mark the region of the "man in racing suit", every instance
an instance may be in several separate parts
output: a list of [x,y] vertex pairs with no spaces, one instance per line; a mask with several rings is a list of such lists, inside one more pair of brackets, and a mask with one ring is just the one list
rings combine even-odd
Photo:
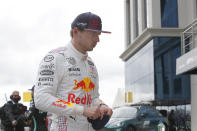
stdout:
[[36,107],[41,110],[53,113],[51,131],[92,131],[94,130],[91,125],[86,119],[89,118],[94,120],[98,118],[102,119],[104,115],[112,116],[112,109],[105,105],[99,98],[98,73],[95,65],[87,53],[88,51],[92,51],[93,49],[99,41],[99,36],[101,32],[106,33],[111,33],[106,31],[102,31],[101,21],[100,17],[90,12],[86,12],[88,13],[83,13],[76,17],[71,26],[71,35],[72,39],[71,40],[66,47],[58,48],[49,52],[43,59],[40,64],[38,72],[38,76],[36,80],[35,95],[34,99]]

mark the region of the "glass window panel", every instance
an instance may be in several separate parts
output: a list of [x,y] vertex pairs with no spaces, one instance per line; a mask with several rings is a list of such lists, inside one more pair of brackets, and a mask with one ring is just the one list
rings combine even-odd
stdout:
[[144,25],[145,23],[144,28],[147,28],[147,0],[144,0]]
[[135,16],[136,26],[136,38],[139,34],[139,30],[138,19],[138,0],[135,0],[135,14],[136,18]]
[[163,79],[162,68],[161,59],[159,56],[156,60],[155,58],[155,85],[156,83],[155,87],[155,91],[157,91],[156,97],[157,96],[162,97],[163,92],[159,89],[163,89]]
[[177,0],[161,0],[161,23],[162,27],[178,27],[178,11],[177,4]]
[[162,66],[163,70],[163,91],[165,95],[168,95],[169,93],[169,78],[170,80],[169,75],[170,74],[169,67],[169,60],[168,53],[167,53],[163,55],[162,64],[163,68]]
[[156,99],[165,100],[190,100],[190,80],[189,76],[183,75],[176,75],[176,60],[181,54],[181,45],[180,38],[170,38],[161,37],[163,38],[156,37],[158,38],[154,38],[154,57],[155,61],[154,62],[155,68],[154,66],[155,72],[155,83],[155,87],[157,91],[156,98]]
[[181,94],[182,92],[181,78],[178,78],[174,79],[174,94]]
[[131,29],[130,31],[131,27],[131,22],[130,18],[131,20],[130,14],[131,16],[130,4],[130,0],[126,0],[126,30],[127,34],[126,32],[127,44],[126,42],[127,46],[131,43]]
[[[137,97],[139,97],[134,100],[134,102],[136,102],[135,100],[139,101],[143,98],[151,98],[152,100],[154,97],[154,77],[153,72],[154,74],[153,68],[154,70],[153,63],[153,41],[151,41],[138,52],[126,62],[126,79],[127,91],[131,91],[133,94],[134,98]],[[144,91],[150,93],[151,93],[151,95],[147,95],[147,97],[142,98],[144,97],[143,96],[142,94],[147,94],[142,91]]]

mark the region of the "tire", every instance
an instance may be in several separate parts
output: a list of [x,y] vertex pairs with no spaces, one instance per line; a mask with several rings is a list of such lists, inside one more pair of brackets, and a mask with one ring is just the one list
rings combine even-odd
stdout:
[[132,126],[127,126],[126,131],[135,131],[135,128]]

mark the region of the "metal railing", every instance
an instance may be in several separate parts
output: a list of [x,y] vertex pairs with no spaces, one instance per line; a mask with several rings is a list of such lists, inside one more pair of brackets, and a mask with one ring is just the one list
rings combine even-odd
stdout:
[[190,51],[196,47],[196,43],[197,41],[194,39],[197,39],[197,20],[195,20],[190,26],[186,28],[184,32],[182,32],[181,37],[181,54],[183,55]]

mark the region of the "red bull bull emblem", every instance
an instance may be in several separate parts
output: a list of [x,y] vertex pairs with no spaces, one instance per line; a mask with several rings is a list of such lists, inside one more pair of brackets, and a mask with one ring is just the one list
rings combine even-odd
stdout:
[[85,78],[79,82],[76,81],[78,80],[74,80],[75,84],[75,88],[74,86],[73,90],[77,90],[81,88],[81,90],[84,90],[85,92],[89,92],[95,88],[95,85],[94,84],[88,76],[87,78]]

